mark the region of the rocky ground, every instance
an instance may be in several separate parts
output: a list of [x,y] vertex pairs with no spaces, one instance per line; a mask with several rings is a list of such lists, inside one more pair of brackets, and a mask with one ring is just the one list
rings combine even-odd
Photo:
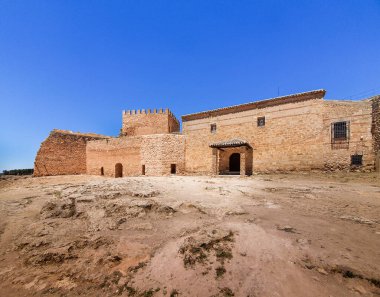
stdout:
[[285,175],[262,175],[245,178],[235,177],[192,177],[188,176],[123,178],[117,179],[89,176],[65,176],[36,178],[28,177],[1,177],[0,185],[0,296],[245,296],[380,296],[380,176],[376,174],[345,173],[333,174],[312,173]]

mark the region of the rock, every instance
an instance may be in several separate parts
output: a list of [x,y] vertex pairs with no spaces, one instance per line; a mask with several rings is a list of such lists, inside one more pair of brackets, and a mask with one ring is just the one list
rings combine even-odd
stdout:
[[362,286],[358,285],[359,286],[355,286],[353,289],[359,293],[362,294],[366,294],[367,292]]
[[286,225],[282,227],[278,226],[277,229],[283,231],[290,233],[295,233],[295,229],[293,227]]
[[345,216],[341,216],[340,219],[345,220],[352,221],[356,223],[363,224],[371,225],[375,224],[375,222],[366,218],[359,217],[353,216],[343,215]]
[[321,274],[326,275],[328,275],[328,273],[324,268],[320,267],[318,269],[317,267],[317,271]]
[[74,216],[76,213],[76,209],[75,200],[76,199],[72,198],[68,200],[67,200],[52,202],[47,202],[42,208],[40,214],[45,218],[68,218]]

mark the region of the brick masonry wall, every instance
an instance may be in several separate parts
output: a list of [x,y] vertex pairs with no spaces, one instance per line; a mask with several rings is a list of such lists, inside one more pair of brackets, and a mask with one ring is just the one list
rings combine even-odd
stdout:
[[34,176],[64,175],[71,174],[86,174],[86,144],[89,140],[100,139],[106,136],[91,134],[73,133],[69,131],[57,130],[53,130],[45,141],[43,141],[37,153],[34,164]]
[[[212,151],[209,145],[214,142],[238,138],[249,142],[253,149],[252,158],[252,172],[265,172],[323,168],[323,159],[321,155],[322,147],[322,137],[321,132],[323,124],[322,118],[323,100],[317,98],[311,100],[234,113],[220,116],[183,122],[183,132],[186,137],[186,172],[191,173],[199,173],[208,174],[212,173]],[[257,127],[257,118],[265,116],[266,123],[264,127]],[[210,124],[217,124],[216,133],[210,133]]]
[[[373,141],[371,130],[372,116],[372,106],[369,100],[361,101],[325,101],[323,112],[323,152],[326,170],[343,170],[356,169],[364,171],[374,170],[374,164]],[[331,123],[345,121],[349,122],[349,140],[348,144],[336,145],[332,145],[331,138]],[[363,166],[359,168],[351,167],[351,155],[358,154],[363,155]]]
[[145,174],[150,176],[169,175],[171,164],[176,164],[177,174],[184,174],[184,155],[185,139],[183,135],[169,134],[157,134],[153,135],[149,135],[115,138],[106,140],[92,141],[87,144],[87,174],[100,175],[102,166],[105,176],[115,177],[115,165],[120,162],[123,167],[123,176],[135,176],[142,175],[142,165],[145,165]]
[[153,111],[147,110],[127,111],[123,112],[122,119],[122,125],[121,136],[135,136],[142,135],[159,134],[175,132],[179,132],[179,122],[171,112],[167,108],[166,110]]

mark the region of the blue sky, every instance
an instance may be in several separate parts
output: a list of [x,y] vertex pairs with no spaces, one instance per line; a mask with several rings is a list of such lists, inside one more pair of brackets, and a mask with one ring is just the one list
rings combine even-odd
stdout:
[[0,169],[32,168],[35,156],[40,144],[53,128],[117,135],[121,126],[121,113],[122,109],[169,108],[179,117],[184,114],[277,96],[279,88],[280,95],[322,88],[327,90],[326,98],[333,99],[366,97],[380,92],[380,0],[305,1],[297,0],[275,1],[271,0],[253,1],[236,0],[200,1],[178,0],[167,1],[153,0],[116,1],[40,0],[0,0]]

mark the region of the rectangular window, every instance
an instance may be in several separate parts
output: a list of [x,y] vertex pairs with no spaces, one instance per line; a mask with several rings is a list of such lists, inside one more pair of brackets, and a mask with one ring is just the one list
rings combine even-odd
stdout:
[[265,126],[265,117],[258,117],[257,120],[257,126],[260,127]]
[[176,174],[176,164],[171,164],[171,174]]
[[357,166],[361,166],[362,164],[362,157],[364,156],[356,154],[355,155],[351,155],[351,165]]
[[345,121],[341,121],[343,122],[337,122],[333,123],[333,138],[336,140],[347,140],[348,136],[348,123]]
[[216,124],[211,124],[210,128],[210,132],[212,133],[216,133]]

